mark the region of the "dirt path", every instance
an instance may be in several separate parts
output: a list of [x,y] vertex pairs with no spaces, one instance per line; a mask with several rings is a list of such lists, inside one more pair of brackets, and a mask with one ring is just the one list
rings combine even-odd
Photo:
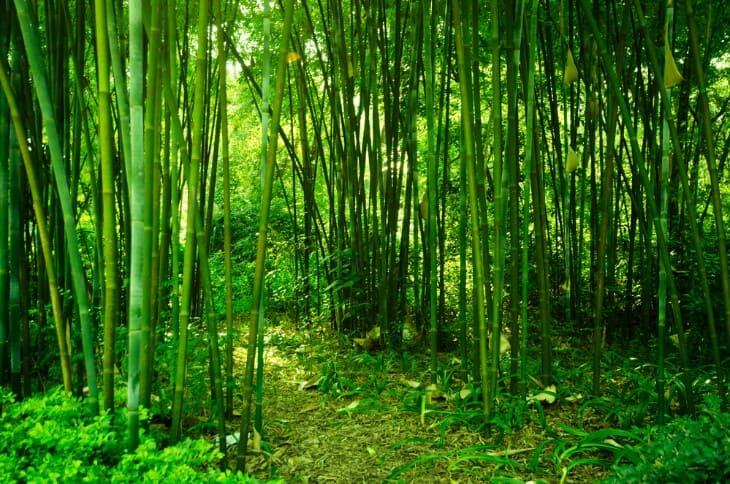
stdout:
[[[479,418],[468,420],[478,412],[458,412],[453,401],[435,398],[422,419],[421,408],[427,376],[421,365],[426,363],[426,358],[412,358],[406,369],[395,355],[374,355],[343,350],[343,345],[320,336],[288,332],[278,329],[268,335],[264,412],[264,441],[261,454],[249,459],[249,474],[261,479],[280,477],[291,483],[360,483],[391,482],[420,483],[479,483],[501,478],[513,478],[512,482],[557,482],[560,476],[530,473],[529,464],[539,443],[545,439],[545,432],[535,425],[504,435],[498,444],[471,428]],[[567,482],[590,482],[608,474],[599,468],[587,468],[578,473],[573,472]],[[515,468],[504,463],[518,463]]]

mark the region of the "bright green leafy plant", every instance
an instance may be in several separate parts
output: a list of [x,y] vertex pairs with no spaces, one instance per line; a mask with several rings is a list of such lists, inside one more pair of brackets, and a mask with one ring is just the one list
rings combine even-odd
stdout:
[[664,427],[660,427],[649,433],[646,442],[634,448],[637,459],[632,465],[617,466],[615,476],[605,481],[609,483],[691,482],[717,483],[730,481],[730,414],[717,412],[703,414],[695,419],[684,417],[675,420]]
[[185,440],[175,445],[160,450],[152,437],[143,435],[140,445],[134,453],[125,453],[124,422],[107,414],[91,417],[84,416],[86,409],[81,399],[67,397],[59,389],[31,398],[19,403],[7,404],[0,419],[0,474],[5,482],[113,482],[118,483],[135,482],[259,482],[240,473],[222,472],[218,470],[221,455],[211,444],[203,440]]

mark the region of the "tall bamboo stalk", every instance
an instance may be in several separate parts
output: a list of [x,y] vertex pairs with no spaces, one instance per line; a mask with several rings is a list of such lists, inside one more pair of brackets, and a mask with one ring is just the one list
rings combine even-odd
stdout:
[[143,292],[140,334],[141,339],[140,370],[140,404],[146,407],[150,406],[151,386],[154,354],[153,339],[154,324],[152,306],[152,296],[158,289],[151,284],[158,279],[153,266],[153,254],[158,251],[152,247],[158,239],[158,234],[153,229],[156,225],[154,220],[159,211],[159,176],[155,176],[155,165],[159,163],[159,125],[156,121],[160,108],[161,101],[159,68],[158,61],[161,48],[160,15],[159,0],[153,0],[149,2],[149,18],[147,56],[146,67],[147,71],[146,90],[143,106],[143,187],[144,199],[143,214],[142,274]]
[[[8,219],[9,211],[8,193],[9,187],[8,183],[10,146],[10,110],[5,95],[0,93],[0,301],[7,301],[9,297],[9,287],[10,281],[8,251],[9,230]],[[6,372],[7,338],[9,322],[9,315],[8,308],[3,305],[0,309],[0,385],[8,383],[3,379]],[[10,16],[6,15],[0,21],[0,52],[9,52],[10,40]],[[9,2],[5,2],[8,11],[10,7]],[[4,70],[4,65],[0,65],[0,70]]]
[[293,21],[293,0],[287,0],[284,5],[284,20],[279,51],[279,59],[276,75],[275,96],[269,133],[269,142],[260,216],[257,246],[257,256],[254,280],[252,308],[249,323],[248,346],[243,387],[243,403],[239,443],[238,448],[238,469],[245,469],[246,454],[251,414],[255,352],[262,307],[261,303],[263,295],[264,277],[264,272],[267,244],[268,220],[271,202],[275,160],[276,161],[277,137],[284,94],[284,86],[286,66],[286,60]]
[[171,436],[174,442],[180,438],[183,400],[186,370],[187,336],[190,315],[193,284],[193,272],[196,248],[196,239],[194,235],[197,217],[196,202],[198,198],[199,176],[203,147],[203,142],[206,87],[204,80],[206,78],[208,51],[208,29],[210,2],[206,0],[200,0],[197,25],[198,33],[197,41],[198,45],[195,62],[195,87],[193,104],[190,164],[187,171],[187,197],[188,203],[186,219],[186,239],[183,270],[183,281],[181,305],[178,349],[176,367]]
[[23,210],[23,197],[21,197],[22,180],[19,166],[20,162],[17,148],[17,139],[14,139],[8,160],[8,180],[9,188],[8,195],[11,202],[8,207],[8,256],[9,278],[9,290],[7,302],[8,322],[6,329],[7,352],[9,357],[9,381],[11,390],[19,397],[23,397],[21,382],[21,346],[20,331],[22,314],[21,309],[22,273],[25,269],[21,252],[21,214]]
[[[530,236],[529,231],[531,186],[533,182],[532,173],[536,152],[537,139],[534,137],[536,116],[535,105],[535,70],[537,38],[537,0],[531,0],[529,5],[527,43],[526,79],[523,79],[526,92],[526,110],[525,155],[525,181],[522,191],[523,215],[521,265],[521,319],[520,332],[521,336],[520,353],[521,365],[520,369],[521,391],[523,395],[526,394],[527,371],[527,330],[528,308],[529,264],[529,248]],[[533,210],[534,218],[541,217],[540,213]],[[535,264],[539,267],[537,277],[541,279],[540,264]],[[540,224],[534,222],[535,230],[539,230]],[[546,385],[551,382],[542,382]],[[516,293],[515,287],[512,294]]]
[[[435,41],[433,35],[435,16],[428,1],[424,1],[421,9],[423,22],[424,44],[423,60],[424,65],[426,120],[427,132],[427,224],[426,239],[423,247],[428,247],[430,257],[428,258],[429,304],[430,337],[431,357],[431,373],[432,383],[436,383],[437,373],[438,330],[437,307],[437,263],[435,249],[437,245],[436,195],[438,182],[438,177],[436,153],[436,137],[434,113],[434,85],[435,77],[433,52]],[[461,25],[456,27],[461,30]]]
[[[492,415],[494,404],[494,392],[491,385],[491,380],[493,376],[496,389],[496,375],[488,365],[487,342],[487,322],[485,313],[484,294],[484,268],[482,258],[482,243],[479,229],[478,202],[478,197],[483,195],[477,192],[476,170],[474,160],[471,104],[471,91],[467,88],[466,83],[460,82],[462,123],[464,146],[464,163],[466,167],[468,186],[470,215],[472,234],[472,252],[474,277],[473,296],[476,312],[478,327],[480,373],[482,389],[484,416],[489,419]],[[455,34],[457,61],[460,75],[463,80],[467,74],[467,67],[465,61],[461,12],[459,0],[453,0],[452,7]]]
[[128,162],[127,180],[129,195],[129,216],[131,225],[128,316],[129,351],[127,400],[128,418],[128,447],[131,452],[137,447],[139,440],[139,417],[141,366],[142,362],[142,330],[145,298],[144,293],[146,285],[143,279],[144,269],[144,207],[145,203],[144,176],[144,129],[143,119],[144,115],[143,20],[143,2],[139,0],[129,0],[129,106],[130,124],[122,128],[129,130],[130,148],[130,158]]
[[[657,365],[657,394],[658,398],[657,421],[659,425],[663,425],[666,411],[665,382],[664,368],[665,364],[666,309],[667,297],[666,267],[660,263],[658,277],[658,298]],[[669,113],[664,112],[662,118],[661,144],[662,152],[659,185],[659,226],[667,238],[669,238],[668,214],[669,210],[670,139],[669,126]],[[665,10],[665,41],[668,45],[673,35],[674,5],[672,1],[668,1]],[[668,90],[671,89],[665,83],[664,88]]]
[[221,121],[220,133],[221,137],[221,153],[223,176],[224,245],[224,272],[226,292],[225,303],[226,333],[226,346],[225,351],[226,357],[225,374],[226,392],[226,414],[228,418],[232,417],[234,384],[233,375],[233,340],[234,336],[233,317],[233,283],[231,217],[230,175],[230,165],[228,131],[227,98],[227,77],[225,37],[223,32],[225,27],[222,0],[216,0],[214,6],[215,16],[217,20],[217,45],[219,82],[218,87],[218,98]]
[[502,308],[504,284],[505,244],[505,184],[508,179],[503,168],[502,112],[500,17],[500,10],[497,0],[491,0],[491,12],[492,16],[490,36],[492,47],[492,103],[491,118],[493,131],[494,175],[494,238],[492,312],[490,323],[490,349],[488,386],[484,390],[489,408],[486,416],[491,418],[496,397],[499,354],[499,345],[502,316]]
[[104,289],[104,314],[103,318],[104,338],[103,363],[103,389],[104,409],[111,411],[114,407],[114,377],[116,330],[119,308],[117,253],[114,177],[114,161],[113,157],[114,143],[111,112],[109,48],[108,44],[106,0],[95,0],[95,37],[96,43],[98,88],[99,139],[102,191],[103,229]]

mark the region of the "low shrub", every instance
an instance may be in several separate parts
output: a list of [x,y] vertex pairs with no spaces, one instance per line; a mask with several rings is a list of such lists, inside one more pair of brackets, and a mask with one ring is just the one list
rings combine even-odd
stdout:
[[35,483],[96,482],[130,483],[147,482],[165,483],[170,482],[231,482],[259,482],[240,473],[221,472],[218,468],[221,456],[213,445],[203,440],[187,440],[160,450],[152,437],[143,435],[139,446],[134,453],[126,453],[123,416],[116,419],[107,414],[85,418],[86,406],[79,398],[67,397],[60,388],[47,393],[38,395],[18,403],[4,404],[0,418],[0,472],[3,482],[12,483],[31,482]]
[[719,483],[730,482],[730,414],[719,412],[703,413],[698,418],[681,417],[662,427],[658,427],[649,433],[645,442],[633,448],[634,462],[630,465],[616,466],[615,476],[603,482],[612,483],[646,483],[669,482],[704,483]]

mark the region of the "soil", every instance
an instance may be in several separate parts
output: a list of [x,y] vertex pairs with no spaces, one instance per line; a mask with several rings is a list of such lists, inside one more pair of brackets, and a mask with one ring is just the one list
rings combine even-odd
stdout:
[[[597,482],[611,474],[605,467],[589,463],[592,459],[610,462],[611,454],[570,453],[570,435],[563,430],[564,426],[591,431],[603,426],[596,417],[584,413],[578,422],[578,406],[565,401],[535,405],[499,405],[506,413],[511,408],[523,408],[522,424],[518,426],[516,415],[504,415],[499,420],[512,423],[487,427],[483,423],[479,396],[467,394],[472,387],[459,378],[459,362],[449,355],[441,355],[440,387],[430,387],[429,358],[426,354],[357,351],[346,339],[327,334],[277,327],[267,331],[266,342],[262,442],[251,438],[246,472],[262,481],[278,477],[288,483],[399,483],[560,482]],[[245,350],[236,353],[237,367],[244,368]],[[581,458],[587,463],[570,467]]]

